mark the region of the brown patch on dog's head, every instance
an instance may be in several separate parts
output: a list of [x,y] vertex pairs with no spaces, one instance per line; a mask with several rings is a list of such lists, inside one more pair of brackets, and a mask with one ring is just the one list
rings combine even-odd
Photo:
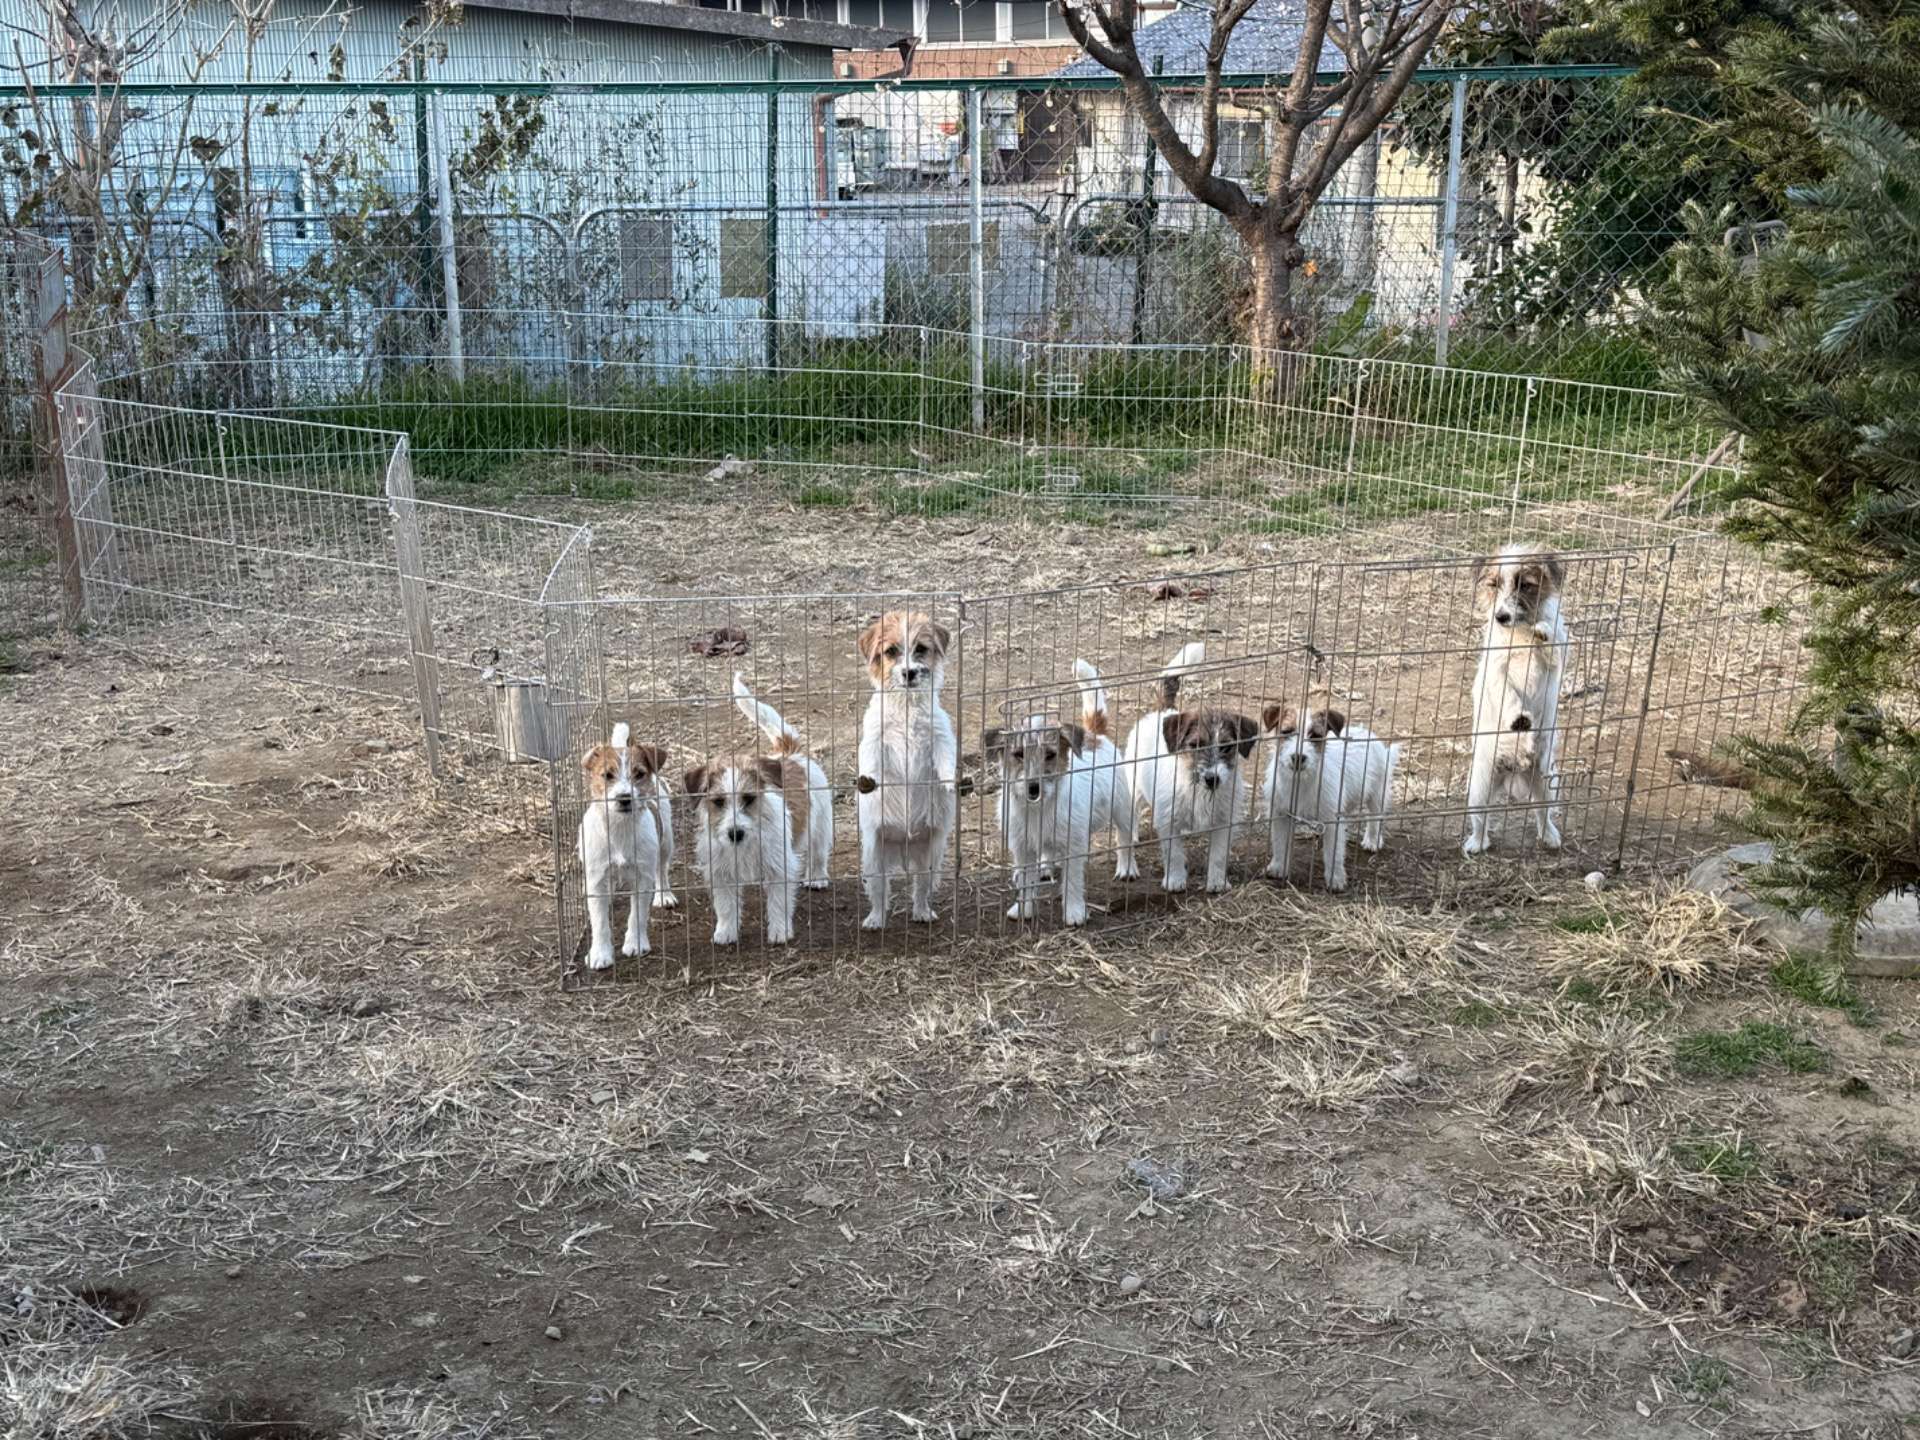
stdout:
[[629,744],[628,749],[631,772],[636,783],[652,781],[664,771],[669,762],[667,752],[661,747],[649,744]]
[[883,688],[897,678],[909,689],[905,672],[930,672],[943,664],[951,639],[951,632],[921,611],[893,611],[884,613],[868,626],[859,636],[859,648],[875,688]]
[[702,806],[721,813],[734,804],[750,815],[768,789],[780,789],[782,782],[781,762],[777,758],[745,753],[712,757],[687,771],[684,778],[688,793]]
[[1511,625],[1532,623],[1550,598],[1560,593],[1565,581],[1565,563],[1557,553],[1538,547],[1512,544],[1495,556],[1475,562],[1474,574],[1476,610],[1489,615],[1508,617],[1500,623]]
[[1080,724],[1068,722],[1058,727],[1058,735],[1065,748],[1071,751],[1074,756],[1084,755],[1088,738],[1088,730]]
[[621,756],[620,751],[611,745],[602,744],[594,747],[583,757],[582,766],[587,782],[589,795],[597,799],[605,797],[609,788],[617,782],[620,774]]
[[1259,726],[1247,716],[1215,708],[1193,711],[1177,711],[1163,719],[1163,739],[1169,752],[1196,757],[1193,763],[1204,764],[1214,758],[1227,763],[1250,756],[1258,739]]
[[1326,704],[1323,691],[1321,696],[1309,696],[1309,708],[1304,713],[1295,705],[1269,701],[1261,713],[1264,730],[1277,736],[1292,736],[1304,722],[1308,740],[1323,741],[1329,736],[1343,733],[1347,723],[1345,713]]

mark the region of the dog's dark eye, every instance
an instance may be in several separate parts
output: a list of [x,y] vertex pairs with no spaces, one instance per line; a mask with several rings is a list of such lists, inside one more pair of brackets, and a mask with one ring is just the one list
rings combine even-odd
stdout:
[[914,648],[913,654],[916,658],[923,657],[926,653],[926,646],[923,644],[917,644]]
[[1044,752],[1044,758],[1047,763],[1053,763],[1057,757],[1057,753],[1054,749],[1049,749]]
[[885,650],[885,656],[890,659],[897,659],[901,652],[899,645],[889,645]]
[[607,770],[604,775],[604,779],[610,782],[616,779],[616,772],[612,770]]
[[716,811],[724,811],[726,807],[726,798],[722,795],[716,795],[711,798],[711,804]]
[[1009,752],[1010,759],[1017,762],[1024,759],[1024,749],[1016,749]]
[[755,801],[755,795],[751,793],[744,793],[740,799],[740,803],[743,809],[751,809]]

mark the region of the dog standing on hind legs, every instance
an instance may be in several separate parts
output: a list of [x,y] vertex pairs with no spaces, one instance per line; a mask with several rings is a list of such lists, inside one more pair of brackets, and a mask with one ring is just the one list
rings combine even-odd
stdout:
[[858,752],[861,787],[857,802],[863,877],[870,906],[862,927],[873,931],[886,925],[892,875],[904,871],[911,879],[913,920],[928,924],[938,919],[932,905],[955,819],[958,748],[954,728],[939,698],[951,633],[922,612],[896,611],[883,614],[858,637],[873,693],[863,717]]
[[625,722],[615,725],[609,744],[594,747],[582,760],[589,795],[578,833],[577,849],[583,868],[592,942],[585,962],[590,970],[605,970],[615,964],[611,938],[611,910],[616,891],[629,895],[630,909],[621,953],[633,957],[650,953],[647,922],[649,908],[677,904],[668,883],[667,867],[671,851],[671,810],[657,780],[667,756],[658,747],[630,744],[630,728]]
[[1468,829],[1462,852],[1471,858],[1490,846],[1491,805],[1509,799],[1530,806],[1539,840],[1548,851],[1559,851],[1563,839],[1551,811],[1557,795],[1557,709],[1570,638],[1561,617],[1561,595],[1566,569],[1558,554],[1532,545],[1512,544],[1475,567],[1476,604],[1486,615],[1479,660],[1472,687],[1473,746],[1468,795]]
[[1006,913],[1012,920],[1035,917],[1039,885],[1049,866],[1061,872],[1064,924],[1076,928],[1087,923],[1086,869],[1093,838],[1112,829],[1117,840],[1116,879],[1137,878],[1134,850],[1138,816],[1120,752],[1109,737],[1108,698],[1097,669],[1083,659],[1073,664],[1082,692],[1080,723],[1057,724],[1038,714],[1009,729],[989,728],[984,738],[984,749],[1001,753],[1006,771],[998,812],[1001,833],[1012,858],[1016,900]]

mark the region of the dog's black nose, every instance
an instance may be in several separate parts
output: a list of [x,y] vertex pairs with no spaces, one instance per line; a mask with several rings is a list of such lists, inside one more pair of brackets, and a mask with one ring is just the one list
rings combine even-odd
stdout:
[[1219,777],[1211,772],[1202,777],[1202,782],[1205,787],[1210,790],[1216,789],[1219,784]]
[[1292,767],[1297,770],[1303,770],[1307,764],[1307,756],[1303,753],[1296,753],[1289,757],[1289,762]]
[[739,844],[746,838],[747,832],[743,829],[735,827],[726,830],[726,838],[730,843]]
[[1039,799],[1042,787],[1038,782],[1029,782],[1026,787],[1027,792],[1029,799]]
[[617,809],[624,811],[631,810],[633,802],[633,797],[626,795],[615,797],[614,802]]
[[1501,611],[1496,611],[1494,617],[1497,623],[1503,626],[1511,624],[1511,616],[1509,612],[1503,610]]
[[1512,721],[1510,729],[1515,732],[1529,732],[1532,728],[1532,722],[1529,716],[1523,714],[1518,716]]

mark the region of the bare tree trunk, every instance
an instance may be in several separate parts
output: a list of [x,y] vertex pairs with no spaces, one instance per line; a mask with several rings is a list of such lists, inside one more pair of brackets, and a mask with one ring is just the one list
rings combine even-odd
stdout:
[[1257,219],[1238,228],[1247,251],[1252,283],[1251,307],[1247,325],[1248,343],[1253,353],[1253,391],[1255,398],[1282,400],[1290,391],[1298,366],[1293,354],[1310,343],[1302,317],[1296,313],[1292,284],[1295,272],[1305,261],[1305,252],[1294,232],[1273,228]]
[[1375,287],[1377,264],[1377,216],[1378,174],[1381,148],[1380,137],[1377,132],[1367,139],[1355,156],[1356,166],[1353,198],[1357,201],[1353,231],[1354,264],[1351,274],[1354,288],[1358,291],[1372,291]]

